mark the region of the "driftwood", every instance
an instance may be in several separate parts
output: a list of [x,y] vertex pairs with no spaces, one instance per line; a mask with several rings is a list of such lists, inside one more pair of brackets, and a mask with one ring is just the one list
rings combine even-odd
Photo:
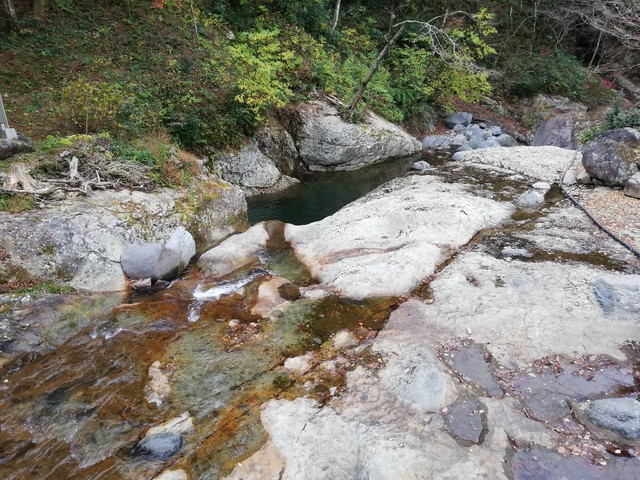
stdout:
[[621,74],[614,75],[615,82],[623,89],[627,91],[627,92],[635,97],[636,101],[640,100],[640,88],[633,82]]
[[40,196],[46,196],[58,191],[73,192],[87,195],[94,189],[102,189],[117,188],[120,186],[112,182],[102,182],[97,171],[96,172],[98,181],[85,181],[79,175],[77,170],[78,160],[74,156],[70,165],[69,179],[48,179],[40,181],[36,181],[29,173],[29,168],[25,165],[20,163],[12,164],[9,169],[7,180],[1,188],[0,186],[0,192],[12,194],[30,194]]
[[34,191],[38,189],[38,182],[34,179],[33,179],[29,173],[29,169],[26,165],[19,163],[15,163],[10,166],[9,171],[8,187],[12,189],[17,189],[21,188],[25,191]]

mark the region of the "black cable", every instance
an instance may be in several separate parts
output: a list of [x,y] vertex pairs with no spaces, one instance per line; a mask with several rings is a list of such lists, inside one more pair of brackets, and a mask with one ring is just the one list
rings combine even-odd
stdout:
[[563,182],[566,174],[575,161],[578,153],[577,150],[574,154],[572,159],[561,175],[559,183],[562,191],[569,200],[587,215],[590,220],[599,228],[613,239],[638,257],[640,257],[640,252],[632,246],[627,243],[606,227],[599,222],[588,210],[588,209],[579,203],[577,199],[571,195],[565,187]]

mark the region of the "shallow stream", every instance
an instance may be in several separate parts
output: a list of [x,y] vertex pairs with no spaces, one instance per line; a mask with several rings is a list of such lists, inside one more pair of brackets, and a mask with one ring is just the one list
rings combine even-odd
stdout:
[[[281,234],[282,223],[269,222],[272,239],[255,264],[222,278],[209,278],[194,269],[173,283],[137,292],[123,300],[99,302],[81,296],[57,297],[14,307],[24,311],[19,342],[2,346],[6,358],[23,351],[0,367],[0,479],[128,479],[151,478],[168,469],[183,469],[193,478],[216,479],[230,472],[235,465],[259,449],[268,438],[260,422],[260,406],[269,399],[309,396],[323,403],[340,393],[347,372],[361,364],[373,370],[384,362],[367,348],[400,300],[392,297],[355,301],[331,295],[314,295],[311,275],[297,260]],[[319,176],[282,195],[256,198],[250,201],[250,222],[274,218],[299,225],[321,219],[389,179],[408,171],[411,161],[404,159],[360,171]],[[449,164],[433,171],[448,180],[474,185],[479,194],[510,201],[529,187],[526,182]],[[180,434],[178,447],[165,458],[148,453],[139,444],[149,429],[186,414],[194,425]],[[468,246],[501,255],[505,247],[515,245],[514,233],[527,229],[540,213],[515,214],[512,224],[503,230],[483,232]],[[276,309],[264,317],[254,313],[260,286],[280,276],[295,285],[288,308]],[[312,363],[296,373],[283,367],[286,360],[315,351]],[[594,263],[616,270],[619,265],[596,256],[579,255],[560,260]],[[332,339],[338,331],[348,330],[356,341],[336,347]],[[413,293],[427,299],[430,291],[427,283]],[[547,198],[547,208],[561,199],[552,190]],[[548,259],[529,246],[533,261]],[[297,299],[297,288],[312,292]],[[524,452],[518,462],[529,461]]]

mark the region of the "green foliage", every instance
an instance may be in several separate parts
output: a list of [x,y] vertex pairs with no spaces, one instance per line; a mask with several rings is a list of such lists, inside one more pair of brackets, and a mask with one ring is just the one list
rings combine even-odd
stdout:
[[42,283],[28,288],[18,289],[11,292],[12,294],[23,295],[27,294],[36,295],[51,294],[55,295],[64,294],[71,294],[77,292],[74,288],[67,285],[56,284],[50,283]]
[[110,134],[103,132],[96,136],[83,134],[73,135],[64,137],[52,135],[48,135],[44,141],[38,143],[38,149],[46,152],[73,147],[78,142],[94,142],[95,138],[104,139],[110,139]]
[[580,141],[582,144],[586,144],[590,142],[595,139],[596,136],[603,131],[602,127],[600,126],[595,126],[588,129],[581,133],[580,137]]
[[628,127],[636,127],[640,126],[640,109],[631,109],[623,110],[621,107],[619,102],[615,102],[612,108],[607,111],[605,117],[605,126],[607,130]]
[[80,78],[64,86],[61,91],[61,107],[63,115],[73,126],[76,130],[83,133],[109,131],[116,131],[118,127],[117,116],[125,101],[125,93],[123,87],[116,83],[100,82],[93,82]]
[[528,55],[512,59],[505,75],[506,85],[513,96],[530,96],[537,93],[558,94],[576,100],[582,100],[586,98],[585,89],[590,83],[587,70],[579,64],[576,58],[562,51],[558,51],[553,55]]
[[230,63],[224,66],[230,70],[229,74],[233,79],[233,86],[236,91],[235,100],[246,108],[255,118],[257,123],[263,122],[265,116],[265,112],[270,109],[283,107],[293,95],[290,85],[286,78],[301,64],[301,59],[292,51],[286,48],[279,39],[280,30],[276,29],[271,30],[263,29],[253,32],[245,33],[241,35],[237,44],[229,46],[227,51],[230,56]]

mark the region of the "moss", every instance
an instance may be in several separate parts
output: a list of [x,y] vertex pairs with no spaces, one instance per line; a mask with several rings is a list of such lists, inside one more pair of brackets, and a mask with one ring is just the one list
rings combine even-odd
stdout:
[[49,294],[68,294],[75,293],[75,289],[67,285],[56,284],[48,283],[40,283],[27,288],[13,290],[12,293],[17,294],[32,294],[36,295],[48,293]]
[[33,195],[25,194],[0,194],[0,211],[4,211],[15,214],[31,210],[35,208]]

